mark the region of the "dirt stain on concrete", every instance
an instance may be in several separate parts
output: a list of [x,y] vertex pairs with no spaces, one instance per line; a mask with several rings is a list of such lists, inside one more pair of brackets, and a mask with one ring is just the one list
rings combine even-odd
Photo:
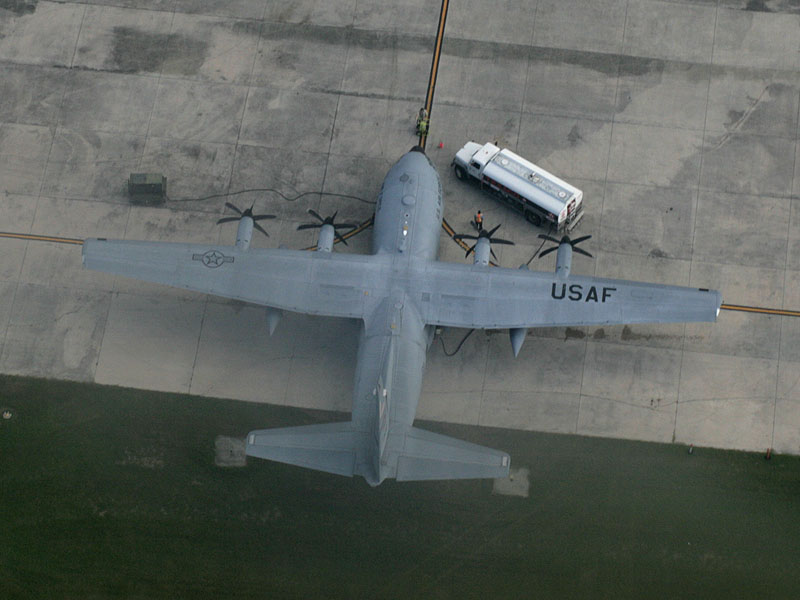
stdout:
[[565,328],[565,340],[572,339],[582,339],[586,337],[586,333],[581,330],[569,327]]
[[567,136],[567,138],[571,146],[577,145],[579,141],[583,139],[580,133],[579,127],[576,123],[572,128]]
[[208,48],[207,42],[181,34],[156,34],[129,27],[114,27],[112,47],[108,68],[127,73],[158,73],[168,64],[171,74],[192,75],[197,73],[205,60]]
[[23,16],[35,12],[38,1],[27,2],[18,0],[0,0],[0,10],[5,10],[10,12],[17,16]]

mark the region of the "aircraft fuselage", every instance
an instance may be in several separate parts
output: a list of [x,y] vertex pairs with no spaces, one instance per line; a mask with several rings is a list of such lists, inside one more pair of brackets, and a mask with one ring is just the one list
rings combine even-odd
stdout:
[[413,279],[413,273],[437,257],[443,206],[440,179],[434,166],[422,151],[412,150],[403,156],[390,170],[384,180],[376,208],[372,243],[373,253],[385,255],[391,262],[394,285],[392,291],[364,321],[360,336],[355,378],[352,420],[358,430],[369,432],[370,447],[358,459],[357,471],[373,486],[387,477],[393,477],[403,431],[413,423],[421,390],[427,349],[432,333],[425,325],[414,303],[407,293],[407,283]]

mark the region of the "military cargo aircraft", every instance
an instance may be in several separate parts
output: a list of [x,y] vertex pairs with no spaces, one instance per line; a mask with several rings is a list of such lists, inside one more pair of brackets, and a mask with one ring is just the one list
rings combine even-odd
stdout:
[[360,475],[373,487],[390,477],[402,481],[468,478],[501,478],[509,475],[509,454],[420,429],[413,425],[421,389],[426,357],[436,327],[509,329],[514,354],[518,353],[528,327],[576,326],[699,321],[715,321],[722,301],[718,291],[571,275],[572,250],[589,254],[574,245],[589,236],[572,241],[566,236],[557,241],[556,273],[494,267],[489,264],[492,243],[510,243],[492,238],[497,228],[462,238],[475,240],[473,265],[437,261],[443,210],[442,188],[438,172],[421,147],[416,146],[388,171],[377,199],[371,256],[330,252],[342,226],[313,212],[320,230],[317,251],[249,248],[253,228],[264,231],[258,222],[271,215],[253,215],[252,208],[220,221],[238,220],[237,242],[234,246],[97,239],[87,239],[83,246],[84,267],[266,306],[271,332],[283,311],[356,319],[361,323],[351,421],[253,431],[246,438],[247,455],[347,476]]

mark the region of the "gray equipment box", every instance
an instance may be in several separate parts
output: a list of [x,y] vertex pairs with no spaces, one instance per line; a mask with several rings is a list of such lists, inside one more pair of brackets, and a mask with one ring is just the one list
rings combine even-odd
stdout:
[[149,205],[154,204],[161,204],[166,200],[167,194],[167,178],[160,173],[131,173],[128,182],[128,194],[132,203]]

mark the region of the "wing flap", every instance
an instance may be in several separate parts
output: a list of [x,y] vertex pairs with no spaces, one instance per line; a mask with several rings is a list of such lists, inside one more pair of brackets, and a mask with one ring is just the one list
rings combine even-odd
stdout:
[[406,434],[404,446],[397,463],[396,479],[400,481],[487,478],[501,478],[508,477],[511,459],[507,453],[446,436],[411,427]]
[[362,434],[353,430],[351,422],[338,422],[317,425],[259,430],[251,432],[247,435],[245,453],[250,456],[346,476],[354,476],[357,450]]

